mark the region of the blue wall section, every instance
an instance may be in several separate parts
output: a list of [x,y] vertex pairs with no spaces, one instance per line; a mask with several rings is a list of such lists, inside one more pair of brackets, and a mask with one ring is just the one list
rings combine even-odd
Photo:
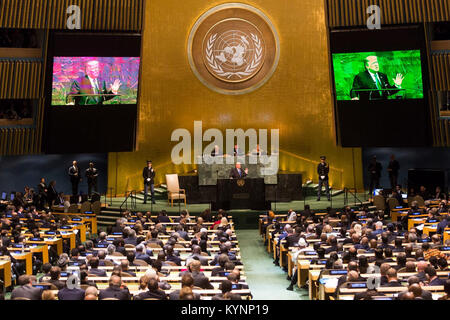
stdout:
[[[384,188],[390,188],[390,184],[387,169],[390,159],[390,157],[393,153],[400,164],[399,180],[398,181],[405,189],[408,176],[408,169],[431,169],[450,170],[450,148],[364,148],[362,153],[363,159],[363,167],[364,183],[367,189],[370,181],[367,169],[371,158],[373,155],[377,155],[377,161],[381,163],[383,167],[380,183]],[[450,181],[448,181],[446,186],[448,186]]]
[[90,161],[93,161],[96,167],[99,171],[98,184],[99,192],[102,193],[106,192],[107,184],[107,154],[82,154],[73,155],[44,155],[22,156],[10,156],[0,157],[0,191],[19,191],[23,192],[24,186],[28,186],[36,189],[41,177],[45,177],[47,185],[52,180],[56,180],[56,191],[71,195],[71,186],[68,174],[68,169],[72,164],[72,160],[77,160],[82,173],[83,181],[80,181],[79,190],[87,194],[87,180],[84,175]]

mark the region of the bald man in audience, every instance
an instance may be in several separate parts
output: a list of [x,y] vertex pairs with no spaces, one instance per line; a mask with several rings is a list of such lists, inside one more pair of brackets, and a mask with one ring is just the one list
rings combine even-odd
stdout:
[[383,287],[401,287],[403,286],[400,282],[397,277],[397,272],[394,268],[390,268],[387,272],[387,278],[388,282],[385,284],[381,286]]
[[108,298],[114,298],[118,300],[130,300],[131,296],[128,290],[129,289],[122,289],[121,286],[122,282],[120,277],[116,275],[112,275],[109,281],[109,287],[100,291],[99,296],[99,300],[102,300]]
[[387,275],[387,271],[391,268],[390,264],[386,263],[382,263],[380,267],[380,276],[381,274],[380,281],[380,285],[385,285],[388,281]]
[[398,294],[398,298],[401,299],[402,296],[409,291],[409,287],[410,289],[412,285],[416,285],[420,286],[422,290],[421,293],[421,298],[424,300],[433,300],[431,292],[423,289],[421,284],[419,278],[415,276],[413,276],[408,278],[408,290],[403,291]]
[[[191,291],[194,287],[194,279],[190,273],[187,273],[182,276],[181,281],[181,288],[187,288],[185,287],[191,288]],[[169,300],[179,300],[180,298],[180,291],[182,291],[178,289],[176,290],[175,290],[169,294]],[[200,300],[200,294],[196,293],[194,293],[194,300]]]
[[429,264],[425,261],[419,261],[417,264],[417,272],[419,272],[415,275],[419,278],[420,282],[425,283],[428,279],[426,274],[425,271]]

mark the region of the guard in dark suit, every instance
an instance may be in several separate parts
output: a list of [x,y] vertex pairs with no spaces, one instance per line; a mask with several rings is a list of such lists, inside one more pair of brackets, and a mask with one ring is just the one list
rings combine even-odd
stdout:
[[45,183],[45,178],[41,178],[41,180],[37,187],[38,193],[38,209],[41,210],[43,209],[47,201],[47,199],[48,193],[47,195],[48,190],[47,186]]
[[148,192],[148,188],[150,185],[151,197],[152,203],[155,204],[154,193],[154,183],[155,171],[152,166],[152,161],[147,161],[147,167],[143,168],[144,188],[144,202],[142,203],[146,204],[147,200]]
[[235,168],[232,168],[229,175],[230,179],[240,179],[245,178],[248,174],[248,168],[247,168],[244,170],[241,169],[241,163],[239,162],[237,162],[235,166]]
[[320,158],[321,162],[318,165],[317,170],[319,177],[319,184],[318,188],[317,201],[320,201],[322,186],[323,184],[325,187],[328,201],[330,201],[329,179],[328,175],[329,173],[329,166],[330,165],[325,162],[326,158],[325,156],[321,156]]
[[[350,94],[352,100],[386,100],[388,97],[397,93],[401,90],[401,85],[404,78],[400,72],[394,80],[395,85],[391,85],[386,74],[379,72],[379,66],[377,56],[368,56],[364,61],[365,71],[362,72],[355,76]],[[392,90],[385,90],[390,89]]]
[[78,193],[78,187],[79,183],[81,180],[80,171],[77,165],[77,161],[73,161],[73,165],[69,168],[69,173],[70,181],[72,185],[72,193],[73,195],[77,195]]
[[368,168],[370,179],[369,194],[372,194],[373,188],[378,189],[380,186],[380,180],[382,168],[382,165],[376,160],[376,156],[374,155],[371,160],[369,164]]
[[54,204],[52,203],[55,202],[58,196],[58,194],[55,187],[56,183],[55,181],[51,181],[48,186],[47,197],[48,203],[50,207]]
[[398,177],[400,166],[398,161],[396,160],[394,155],[391,155],[391,158],[388,167],[388,172],[391,185],[391,189],[395,189],[397,185]]
[[89,167],[90,168],[86,169],[86,175],[88,186],[88,194],[90,198],[93,190],[98,193],[97,184],[98,170],[94,167],[94,163],[90,162],[89,165]]

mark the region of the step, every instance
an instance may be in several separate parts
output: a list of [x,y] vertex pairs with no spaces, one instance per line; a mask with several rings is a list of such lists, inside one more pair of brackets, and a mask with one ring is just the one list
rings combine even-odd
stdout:
[[102,222],[98,222],[99,227],[100,226],[110,225],[114,225],[117,223],[113,222],[101,221]]
[[97,221],[102,220],[111,220],[115,221],[119,218],[116,216],[108,216],[100,215],[98,216],[97,217]]
[[342,190],[332,190],[331,195],[333,197],[337,196],[344,193],[344,191]]

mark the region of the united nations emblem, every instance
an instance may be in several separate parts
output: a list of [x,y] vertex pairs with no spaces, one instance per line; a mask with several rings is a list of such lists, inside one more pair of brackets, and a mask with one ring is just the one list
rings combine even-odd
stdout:
[[242,187],[245,185],[245,180],[243,179],[238,179],[237,182],[237,186]]
[[275,70],[279,59],[279,41],[275,28],[267,17],[259,10],[249,5],[232,3],[217,6],[202,15],[192,28],[189,38],[188,51],[189,61],[192,69],[201,82],[211,89],[224,94],[241,94],[253,91],[261,86],[268,80]]

